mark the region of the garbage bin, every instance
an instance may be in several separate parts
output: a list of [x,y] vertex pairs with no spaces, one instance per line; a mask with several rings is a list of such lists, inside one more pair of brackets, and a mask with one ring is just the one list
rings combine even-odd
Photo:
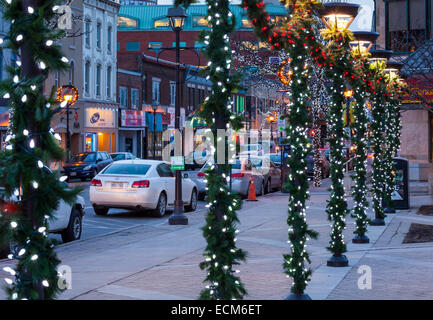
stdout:
[[395,171],[394,189],[392,195],[391,199],[393,200],[395,209],[409,209],[409,190],[408,186],[409,182],[408,175],[408,159],[398,157],[393,158],[393,163]]
[[288,174],[290,173],[290,168],[288,164],[288,158],[291,152],[291,150],[290,145],[286,144],[280,145],[281,149],[281,192],[284,193],[288,193],[288,190],[285,189],[284,186],[287,182],[288,178]]

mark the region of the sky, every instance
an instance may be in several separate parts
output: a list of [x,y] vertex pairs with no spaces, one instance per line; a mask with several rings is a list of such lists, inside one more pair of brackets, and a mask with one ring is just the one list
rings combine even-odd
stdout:
[[[361,6],[360,10],[357,16],[353,22],[350,28],[353,31],[371,31],[372,21],[372,17],[374,6],[374,0],[352,0],[347,2],[360,4]],[[158,4],[173,4],[173,0],[158,0]],[[235,4],[239,4],[242,0],[233,0],[232,3]],[[200,3],[205,3],[205,0],[199,0]]]

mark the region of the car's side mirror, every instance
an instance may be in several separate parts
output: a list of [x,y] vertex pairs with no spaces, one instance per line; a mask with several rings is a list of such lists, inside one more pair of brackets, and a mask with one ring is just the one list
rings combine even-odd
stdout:
[[188,173],[184,173],[183,176],[183,178],[188,179],[186,178],[190,178],[189,177]]

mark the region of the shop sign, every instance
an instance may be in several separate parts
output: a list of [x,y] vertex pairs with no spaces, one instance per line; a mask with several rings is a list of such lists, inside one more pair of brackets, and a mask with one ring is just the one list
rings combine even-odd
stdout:
[[146,125],[146,117],[144,116],[142,111],[134,110],[121,110],[121,126],[138,127],[145,127]]
[[85,111],[85,115],[86,127],[105,128],[115,128],[115,111],[113,110],[107,110],[100,108],[86,108]]
[[171,129],[175,128],[175,108],[173,107],[168,107],[167,110],[167,112],[170,116],[170,122],[168,124],[168,128],[172,128]]
[[174,156],[172,157],[171,158],[171,170],[184,170],[185,165],[185,161],[184,156]]
[[163,125],[167,125],[170,126],[171,122],[171,114],[169,113],[164,113],[162,116],[162,123]]

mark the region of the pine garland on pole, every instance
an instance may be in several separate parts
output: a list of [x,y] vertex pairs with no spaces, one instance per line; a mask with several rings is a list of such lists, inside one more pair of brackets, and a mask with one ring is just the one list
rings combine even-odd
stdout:
[[347,137],[344,131],[343,112],[342,106],[346,103],[343,93],[347,87],[346,77],[352,61],[351,53],[349,47],[349,43],[352,39],[352,35],[351,31],[347,29],[339,30],[335,24],[334,29],[325,29],[321,31],[323,38],[328,41],[327,50],[327,62],[325,65],[325,74],[332,82],[328,88],[328,92],[330,96],[328,118],[328,129],[330,149],[330,175],[332,183],[331,188],[331,195],[327,205],[327,209],[328,219],[333,222],[331,234],[330,246],[327,248],[333,255],[327,262],[327,266],[342,267],[348,265],[348,260],[344,254],[347,250],[343,237],[343,232],[346,227],[345,219],[348,213],[347,204],[345,197],[345,192],[343,183],[344,179],[344,141]]
[[385,158],[384,152],[385,148],[384,144],[385,134],[384,128],[386,119],[385,115],[385,101],[386,89],[385,76],[383,71],[385,68],[385,62],[381,61],[377,61],[370,64],[371,77],[368,81],[368,85],[370,93],[372,110],[372,123],[371,121],[372,139],[374,157],[372,166],[373,170],[372,185],[372,206],[376,217],[371,221],[371,225],[380,226],[385,224],[384,218],[386,217],[383,206],[384,191],[386,180],[385,172],[383,162]]
[[289,9],[290,16],[287,20],[287,24],[279,29],[269,23],[269,16],[265,9],[264,3],[253,0],[244,0],[243,6],[247,11],[250,20],[254,26],[256,34],[259,38],[270,43],[273,50],[285,50],[290,56],[289,63],[291,70],[291,80],[288,84],[290,95],[289,114],[282,116],[289,120],[286,129],[287,137],[286,141],[291,147],[291,154],[288,160],[290,172],[285,188],[289,191],[289,206],[287,223],[289,227],[289,241],[291,245],[291,254],[284,254],[284,262],[283,266],[287,275],[293,279],[293,284],[291,290],[292,294],[286,298],[291,299],[310,299],[304,292],[313,272],[306,266],[306,262],[311,263],[308,252],[304,249],[309,238],[317,239],[317,232],[309,229],[306,220],[306,201],[309,197],[308,190],[309,186],[308,182],[306,158],[309,152],[307,132],[310,121],[308,114],[309,90],[308,86],[309,81],[311,54],[318,46],[313,30],[314,20],[312,14],[322,5],[316,1],[301,0],[284,2]]
[[[205,70],[207,77],[212,83],[211,95],[206,99],[198,114],[200,118],[204,119],[212,131],[216,147],[214,155],[215,164],[206,171],[208,212],[206,219],[206,225],[202,228],[207,244],[204,255],[206,259],[200,264],[200,268],[208,270],[206,280],[210,284],[201,292],[200,299],[210,300],[221,299],[225,300],[236,299],[242,299],[247,293],[239,277],[234,275],[240,271],[232,268],[246,259],[246,252],[236,247],[236,224],[238,220],[236,212],[241,206],[241,201],[238,196],[230,192],[230,166],[228,156],[229,152],[226,137],[222,144],[219,140],[231,126],[235,131],[242,127],[241,118],[232,114],[232,103],[231,99],[232,91],[237,88],[239,81],[239,75],[231,73],[232,53],[230,49],[230,42],[229,35],[235,28],[235,19],[229,8],[229,0],[207,0],[208,10],[206,18],[212,26],[211,30],[202,32],[199,39],[206,44],[204,52],[209,61],[208,66]],[[187,8],[192,1],[177,0],[174,5],[183,5]]]
[[367,184],[366,180],[367,168],[367,141],[368,117],[366,104],[367,100],[367,85],[365,79],[369,72],[367,57],[362,55],[360,51],[356,50],[353,54],[354,60],[352,72],[348,78],[351,87],[353,87],[355,104],[353,110],[354,121],[350,124],[354,132],[352,136],[352,142],[355,146],[354,171],[355,171],[354,180],[354,188],[352,194],[354,202],[354,206],[352,215],[355,219],[356,228],[354,232],[355,236],[352,241],[354,243],[368,243],[369,239],[366,235],[368,224],[370,221],[367,215],[367,209],[369,205],[367,198]]
[[55,138],[54,132],[50,127],[51,118],[59,109],[51,109],[57,103],[54,97],[55,89],[48,99],[42,95],[42,85],[49,71],[66,70],[68,59],[62,56],[60,46],[55,43],[63,36],[63,32],[48,27],[48,23],[54,16],[53,7],[61,2],[53,0],[4,0],[2,4],[5,19],[11,21],[10,29],[4,40],[4,47],[11,49],[20,59],[17,64],[9,68],[10,78],[1,82],[0,91],[4,98],[9,98],[9,103],[11,116],[8,135],[6,139],[6,150],[0,152],[0,185],[5,188],[6,199],[11,199],[13,211],[2,212],[2,234],[7,233],[16,246],[16,251],[8,257],[18,260],[16,266],[4,268],[15,279],[5,278],[9,299],[53,299],[60,291],[58,284],[61,280],[56,269],[60,262],[56,256],[53,242],[48,237],[48,221],[53,217],[52,213],[57,207],[61,198],[71,204],[79,190],[67,190],[63,183],[65,177],[58,178],[43,165],[50,159],[61,160],[63,152]]

